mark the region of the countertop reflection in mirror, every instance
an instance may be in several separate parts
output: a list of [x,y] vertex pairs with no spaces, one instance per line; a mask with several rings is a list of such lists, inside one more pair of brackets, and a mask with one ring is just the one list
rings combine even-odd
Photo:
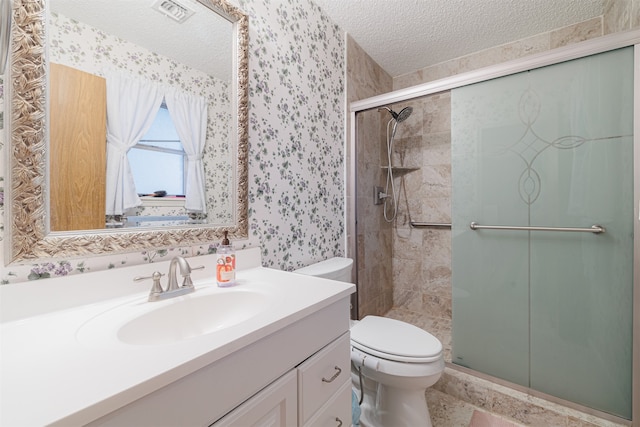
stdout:
[[[37,1],[16,0],[13,7],[14,25],[12,29],[11,84],[9,95],[11,101],[9,178],[6,193],[10,220],[5,264],[55,257],[72,257],[191,245],[214,241],[226,230],[236,239],[247,237],[247,149],[248,18],[241,11],[222,0],[180,0],[179,4],[194,12],[181,24],[161,11],[151,9],[147,0],[118,0],[122,7],[114,7],[114,0],[105,1],[109,10],[133,14],[134,5],[140,3],[148,19],[139,19],[127,24],[123,18],[105,19],[106,10],[100,11],[99,1],[91,2],[91,10],[82,12],[76,1],[70,8],[67,0]],[[57,171],[67,176],[73,168],[57,165],[50,150],[49,135],[55,125],[47,108],[50,100],[45,95],[52,87],[47,87],[50,67],[55,63],[101,78],[109,70],[127,72],[166,88],[171,87],[207,98],[209,111],[206,128],[207,144],[202,155],[205,173],[207,215],[180,225],[172,221],[159,221],[171,226],[152,226],[145,228],[100,229],[96,227],[51,232],[49,208],[58,202],[53,193],[58,182]],[[213,28],[211,17],[224,20],[222,32],[227,31],[227,43],[217,43],[215,39],[222,36],[211,30],[197,31],[199,19],[208,19],[207,27]],[[181,53],[172,53],[170,45],[185,34],[195,37],[192,42],[178,41],[181,48],[187,43],[194,46],[191,55],[181,56],[189,49],[179,49]],[[135,34],[151,34],[150,40],[133,39],[121,28],[104,26],[106,22],[117,22],[123,27],[136,29]],[[91,191],[69,188],[66,193],[78,193],[72,200],[77,204],[82,193]],[[92,211],[88,206],[70,209],[70,213]],[[152,26],[141,32],[141,21],[148,21]],[[89,181],[81,176],[71,179],[76,182]],[[157,209],[148,209],[154,217],[160,215]],[[214,55],[231,56],[226,62]],[[173,34],[167,28],[177,28]],[[76,124],[62,127],[72,129]],[[72,136],[82,132],[69,132]]]

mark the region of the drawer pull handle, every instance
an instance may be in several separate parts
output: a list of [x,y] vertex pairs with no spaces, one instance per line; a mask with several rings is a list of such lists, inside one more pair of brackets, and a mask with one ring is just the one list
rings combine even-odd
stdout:
[[336,371],[334,375],[329,379],[327,379],[323,377],[322,380],[323,382],[330,383],[334,381],[340,374],[342,369],[337,366],[336,366],[334,367]]
[[339,422],[338,423],[337,427],[341,427],[343,423],[340,419],[341,418],[336,417],[335,420],[335,421]]

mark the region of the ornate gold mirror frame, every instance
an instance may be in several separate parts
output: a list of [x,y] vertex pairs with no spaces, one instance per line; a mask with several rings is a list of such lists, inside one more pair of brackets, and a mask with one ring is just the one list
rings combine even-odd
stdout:
[[6,152],[9,176],[6,191],[7,225],[8,223],[5,264],[26,262],[47,258],[77,257],[202,244],[217,241],[225,230],[235,239],[248,237],[248,17],[224,0],[197,0],[201,3],[232,22],[235,39],[236,66],[234,70],[234,85],[237,114],[236,119],[237,143],[235,226],[229,227],[203,226],[184,226],[172,228],[144,230],[94,230],[87,232],[50,233],[48,224],[47,187],[48,161],[46,136],[47,76],[45,24],[46,16],[45,0],[14,0],[10,67],[8,88],[10,103],[10,140]]

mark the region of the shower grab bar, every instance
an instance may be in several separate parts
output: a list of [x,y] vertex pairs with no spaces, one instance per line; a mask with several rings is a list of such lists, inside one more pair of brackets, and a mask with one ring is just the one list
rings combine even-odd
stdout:
[[536,231],[552,231],[575,232],[590,232],[596,234],[606,233],[606,229],[599,225],[593,225],[589,228],[558,227],[550,227],[528,226],[504,226],[482,225],[475,222],[471,222],[469,227],[473,230],[485,229],[504,230]]
[[411,227],[416,228],[432,228],[445,229],[449,229],[453,226],[452,225],[451,223],[443,223],[423,222],[419,222],[411,221],[410,223]]

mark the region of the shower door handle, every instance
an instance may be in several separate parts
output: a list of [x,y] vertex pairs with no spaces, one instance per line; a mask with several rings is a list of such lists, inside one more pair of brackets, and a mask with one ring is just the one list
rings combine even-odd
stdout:
[[476,222],[471,222],[469,227],[473,230],[487,229],[498,230],[507,230],[530,231],[552,231],[575,232],[590,232],[596,234],[606,233],[606,229],[599,225],[593,225],[589,228],[563,227],[550,227],[528,226],[508,226],[486,225],[481,225]]

